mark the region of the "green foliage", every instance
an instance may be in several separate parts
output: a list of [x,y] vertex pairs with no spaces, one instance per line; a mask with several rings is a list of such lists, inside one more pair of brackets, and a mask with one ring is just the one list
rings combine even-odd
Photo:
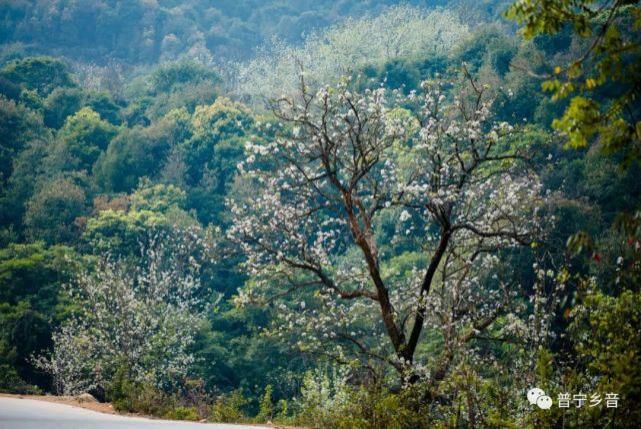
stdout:
[[442,74],[446,73],[449,61],[448,58],[442,55],[428,55],[417,58],[399,58],[381,65],[369,65],[365,67],[356,82],[358,88],[362,90],[367,87],[372,88],[385,81],[390,88],[402,88],[405,93],[419,89],[421,81],[426,78],[431,78],[438,74]]
[[[2,6],[7,22],[1,30],[2,40],[20,55],[30,45],[41,47],[40,51],[87,62],[104,63],[106,58],[130,64],[150,64],[184,58],[215,59],[249,58],[257,46],[274,36],[289,42],[299,42],[307,34],[352,16],[375,15],[398,2],[394,0],[371,1],[332,1],[328,0],[291,2],[275,0],[220,1],[214,4],[199,0],[149,2],[136,0],[121,3],[102,0],[96,0],[80,3],[70,0],[62,0],[54,4],[46,0],[37,0],[33,2],[6,2]],[[461,8],[476,19],[491,19],[504,0],[484,0],[479,8],[479,1],[464,0],[411,0],[406,3],[418,6],[445,6]],[[5,57],[17,54],[9,50]]]
[[570,330],[577,355],[577,364],[586,371],[575,374],[583,385],[590,384],[593,390],[604,396],[608,393],[618,393],[621,402],[616,414],[610,410],[596,407],[584,416],[578,416],[572,427],[580,427],[586,424],[601,426],[613,425],[614,427],[633,428],[641,415],[639,408],[633,404],[641,402],[641,344],[638,333],[638,327],[641,322],[641,295],[638,291],[626,290],[616,297],[607,295],[585,282],[586,291],[582,294],[580,302],[573,310]]
[[113,99],[110,93],[102,92],[92,92],[88,94],[85,94],[84,104],[100,115],[101,118],[116,126],[122,124],[121,113],[121,108]]
[[145,237],[149,231],[168,231],[176,227],[185,227],[196,226],[197,222],[183,209],[185,200],[185,192],[172,185],[154,185],[149,182],[142,182],[140,186],[125,202],[124,207],[107,208],[99,211],[96,215],[88,219],[83,237],[95,249],[110,249],[127,254],[136,252],[140,239]]
[[556,0],[552,1],[529,0],[516,2],[505,15],[522,25],[525,38],[531,38],[540,34],[555,34],[569,26],[581,40],[581,53],[564,65],[557,65],[552,73],[547,74],[548,79],[543,85],[543,89],[552,93],[554,99],[572,98],[562,117],[553,122],[554,127],[568,136],[570,147],[586,147],[599,135],[599,145],[606,154],[618,153],[623,155],[623,163],[627,165],[641,158],[641,126],[635,112],[639,112],[638,89],[641,72],[641,45],[639,36],[641,28],[641,6],[633,2],[613,2],[603,6],[593,0]]
[[127,412],[141,412],[150,415],[163,416],[172,411],[176,405],[170,397],[153,385],[135,383],[130,380],[129,369],[123,364],[116,372],[111,383],[106,390],[106,399],[111,402],[116,410]]
[[227,422],[235,423],[242,422],[247,419],[244,409],[247,405],[248,401],[241,390],[236,390],[227,395],[222,395],[217,398],[211,408],[209,419],[210,421],[214,422],[229,423]]
[[182,61],[163,65],[155,70],[151,76],[150,83],[151,88],[158,93],[167,93],[179,90],[181,86],[188,84],[196,84],[206,82],[213,84],[220,82],[220,77],[211,69],[192,61]]
[[71,87],[75,86],[67,65],[60,60],[49,57],[32,57],[29,58],[12,61],[5,65],[0,72],[0,75],[13,82],[27,89],[36,91],[39,96],[46,97],[55,89],[61,87]]
[[273,389],[271,385],[267,385],[264,393],[260,401],[259,407],[259,411],[255,419],[257,422],[264,423],[270,422],[273,418],[274,414],[274,407],[272,399],[272,395]]
[[143,184],[131,197],[131,209],[140,211],[145,210],[163,213],[166,213],[174,207],[183,207],[185,202],[186,196],[185,192],[172,185],[159,185]]
[[103,92],[88,92],[76,87],[56,87],[48,96],[42,100],[42,108],[45,125],[50,128],[59,129],[64,125],[66,118],[76,113],[83,107],[87,107],[98,114],[104,120],[114,125],[118,125],[121,123],[120,112],[120,107],[113,100],[110,94]]
[[458,62],[465,62],[471,71],[475,73],[484,65],[486,65],[497,74],[502,77],[509,71],[510,62],[515,55],[517,50],[517,45],[511,40],[499,29],[490,27],[479,32],[470,43],[466,43],[464,46],[460,47],[456,54]]
[[524,34],[526,38],[531,38],[540,33],[555,33],[561,30],[565,25],[571,25],[576,32],[583,36],[588,36],[591,32],[589,24],[589,15],[586,10],[591,4],[595,3],[594,0],[557,0],[553,1],[531,0],[515,2],[506,13],[507,17],[515,20],[524,27]]
[[217,73],[210,68],[192,61],[180,61],[171,63],[165,63],[134,80],[127,88],[130,97],[138,101],[129,108],[129,121],[131,125],[135,123],[147,125],[149,120],[161,118],[176,109],[185,109],[190,112],[194,111],[197,106],[208,105],[215,101],[221,89],[221,79]]
[[44,131],[42,118],[38,117],[35,113],[26,108],[22,105],[0,96],[0,191],[4,188],[13,170],[13,161],[18,155],[28,141],[42,135]]
[[[97,162],[94,168],[94,174],[97,182],[105,189],[109,191],[129,191],[135,188],[142,177],[154,178],[164,169],[171,168],[169,157],[170,153],[182,142],[191,136],[190,114],[184,109],[177,109],[170,112],[165,116],[147,127],[124,128],[113,140],[106,151]],[[184,173],[183,171],[172,173],[178,176],[175,184],[182,185]]]
[[[190,183],[198,183],[208,171],[217,169],[215,163],[220,164],[226,152],[233,151],[230,155],[238,157],[242,150],[243,137],[245,137],[253,122],[252,118],[243,106],[225,98],[219,98],[215,103],[209,106],[199,106],[194,113],[192,120],[193,136],[185,143],[186,159],[188,167],[188,175]],[[216,172],[225,178],[230,175],[229,166],[227,170]],[[224,182],[218,185],[224,187]]]
[[189,407],[179,406],[165,413],[164,417],[170,419],[176,420],[191,421],[199,421],[200,417],[197,409],[193,407]]
[[423,414],[416,391],[407,389],[400,393],[392,393],[379,386],[361,387],[351,386],[347,383],[343,375],[334,371],[325,372],[321,371],[306,372],[303,382],[297,418],[300,423],[315,428],[348,429],[352,428],[377,429],[429,428],[435,427],[428,414]]
[[641,293],[630,291],[626,291],[617,297],[609,297],[599,292],[591,293],[585,297],[583,305],[575,310],[575,324],[586,323],[587,334],[585,340],[577,344],[577,350],[580,356],[586,359],[588,367],[591,373],[602,377],[602,382],[608,391],[622,392],[626,397],[638,398],[641,392],[638,386],[641,379],[641,343],[637,333],[638,327],[641,322]]
[[[39,187],[38,179],[46,168],[45,161],[50,148],[51,138],[45,135],[41,138],[29,140],[23,149],[12,161],[12,173],[8,181],[7,186],[0,195],[0,218],[6,232],[11,236],[15,234],[24,237],[23,220],[27,201]],[[5,244],[19,239],[16,235],[16,238],[6,241]]]
[[278,401],[277,407],[278,413],[276,417],[276,420],[280,422],[287,422],[291,419],[289,415],[289,402],[285,399],[280,399],[282,400]]
[[598,104],[591,100],[577,96],[572,99],[568,108],[562,119],[556,119],[553,123],[554,127],[568,135],[568,146],[575,149],[587,147],[589,142],[599,130],[599,111]]
[[13,392],[32,393],[38,390],[34,383],[43,388],[49,388],[49,379],[34,368],[30,360],[32,355],[50,347],[52,331],[57,327],[66,309],[58,297],[61,284],[67,280],[73,267],[71,260],[75,257],[71,249],[60,246],[48,248],[41,243],[33,244],[12,244],[0,250],[0,369],[0,390]]
[[24,221],[27,235],[35,240],[40,239],[50,244],[61,243],[69,243],[77,239],[81,233],[77,222],[78,218],[87,214],[87,198],[84,190],[71,179],[67,178],[62,178],[47,184],[28,201]]
[[58,87],[51,92],[43,102],[44,114],[44,122],[47,127],[57,129],[61,127],[65,122],[66,118],[76,113],[81,107],[83,99],[83,95],[81,90],[77,88],[64,88]]
[[12,82],[8,79],[6,77],[0,76],[0,94],[9,99],[16,101],[19,99],[21,92],[20,86]]
[[191,119],[192,137],[182,143],[179,150],[185,165],[185,182],[189,187],[188,206],[199,213],[199,218],[204,222],[210,222],[214,219],[221,221],[225,219],[225,208],[224,197],[230,189],[236,170],[236,165],[244,156],[244,142],[252,133],[254,120],[245,107],[226,98],[220,97],[211,105],[197,107]]
[[107,148],[111,140],[117,133],[117,129],[111,124],[101,119],[100,115],[89,108],[85,107],[66,119],[62,128],[58,131],[56,145],[52,158],[54,167],[63,171],[73,169],[90,171],[93,165],[98,158]]

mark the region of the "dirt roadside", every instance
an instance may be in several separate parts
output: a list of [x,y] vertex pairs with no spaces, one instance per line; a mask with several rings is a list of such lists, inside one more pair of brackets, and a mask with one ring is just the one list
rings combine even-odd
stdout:
[[[109,414],[149,418],[154,419],[157,417],[131,413],[121,413],[116,411],[111,403],[102,403],[95,401],[88,400],[83,400],[75,396],[34,395],[25,395],[0,393],[0,397],[5,397],[23,399],[37,400],[62,404],[86,409],[98,412]],[[284,426],[276,424],[267,425],[261,424],[253,424],[257,426],[263,426],[267,429],[305,429],[305,428],[289,426]]]
[[63,404],[87,409],[98,412],[110,414],[118,414],[110,403],[103,403],[91,401],[81,400],[78,397],[68,396],[38,395],[28,395],[10,394],[0,393],[0,397],[5,397],[36,400]]

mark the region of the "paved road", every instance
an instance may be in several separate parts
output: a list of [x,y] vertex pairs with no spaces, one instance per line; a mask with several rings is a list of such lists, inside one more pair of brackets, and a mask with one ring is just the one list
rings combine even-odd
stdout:
[[171,428],[180,429],[265,429],[264,427],[226,424],[207,424],[154,420],[105,414],[66,405],[36,400],[0,397],[0,429],[167,429]]

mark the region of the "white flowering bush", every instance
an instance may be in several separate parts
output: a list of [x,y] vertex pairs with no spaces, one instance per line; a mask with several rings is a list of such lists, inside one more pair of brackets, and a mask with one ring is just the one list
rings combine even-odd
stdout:
[[101,257],[94,267],[80,272],[73,283],[67,285],[65,293],[76,308],[75,315],[53,334],[53,352],[48,356],[41,356],[35,359],[36,365],[52,375],[58,393],[69,395],[85,392],[97,387],[106,388],[119,371],[125,370],[129,381],[166,389],[186,375],[194,359],[189,350],[203,316],[204,309],[200,279],[200,263],[195,257],[194,249],[202,245],[201,239],[192,230],[179,233],[153,235],[141,248],[140,258],[131,261],[106,255]]
[[309,85],[314,87],[337,80],[340,76],[358,71],[367,65],[382,64],[394,59],[447,53],[467,39],[470,33],[467,27],[454,12],[446,10],[427,11],[409,6],[398,6],[390,8],[379,16],[348,19],[320,33],[309,34],[301,46],[292,46],[276,39],[252,60],[236,65],[228,78],[234,83],[232,90],[246,102],[254,104],[283,95],[294,95],[298,86],[297,75],[303,69]]
[[347,376],[346,371],[336,368],[324,371],[319,368],[313,371],[306,372],[303,378],[299,403],[301,410],[302,418],[317,424],[331,425],[331,421],[336,421],[341,414],[349,413],[350,401],[350,389],[347,382]]
[[[281,136],[266,144],[247,143],[248,159],[240,164],[242,192],[228,202],[235,219],[228,237],[239,243],[247,257],[244,266],[253,279],[238,292],[237,303],[277,301],[279,318],[274,334],[294,337],[301,349],[329,354],[344,362],[356,353],[365,365],[388,364],[411,381],[421,377],[440,381],[463,349],[509,308],[518,289],[501,259],[508,249],[531,244],[542,234],[537,212],[541,201],[541,186],[537,175],[528,170],[522,148],[508,144],[514,130],[509,124],[493,122],[484,88],[471,79],[468,92],[447,91],[447,85],[426,82],[421,93],[413,92],[406,96],[383,88],[355,93],[347,82],[311,93],[303,77],[298,97],[278,99],[273,106],[278,122],[264,127],[277,127]],[[438,352],[416,359],[418,344],[427,336],[440,344]],[[284,294],[308,297],[296,302],[279,300]]]

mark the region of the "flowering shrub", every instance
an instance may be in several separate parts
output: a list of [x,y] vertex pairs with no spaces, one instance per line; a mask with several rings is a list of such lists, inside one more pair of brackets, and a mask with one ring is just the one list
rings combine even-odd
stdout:
[[203,307],[199,294],[201,286],[199,278],[200,263],[192,256],[193,248],[203,244],[194,232],[186,231],[177,234],[152,236],[142,247],[140,259],[133,261],[107,256],[100,257],[94,268],[80,272],[75,281],[66,287],[66,293],[77,309],[76,314],[53,335],[54,348],[51,355],[36,357],[36,364],[54,377],[56,389],[60,394],[75,394],[99,387],[105,388],[119,369],[126,368],[126,377],[133,382],[171,390],[172,386],[186,374],[194,360],[189,350],[202,317]]

